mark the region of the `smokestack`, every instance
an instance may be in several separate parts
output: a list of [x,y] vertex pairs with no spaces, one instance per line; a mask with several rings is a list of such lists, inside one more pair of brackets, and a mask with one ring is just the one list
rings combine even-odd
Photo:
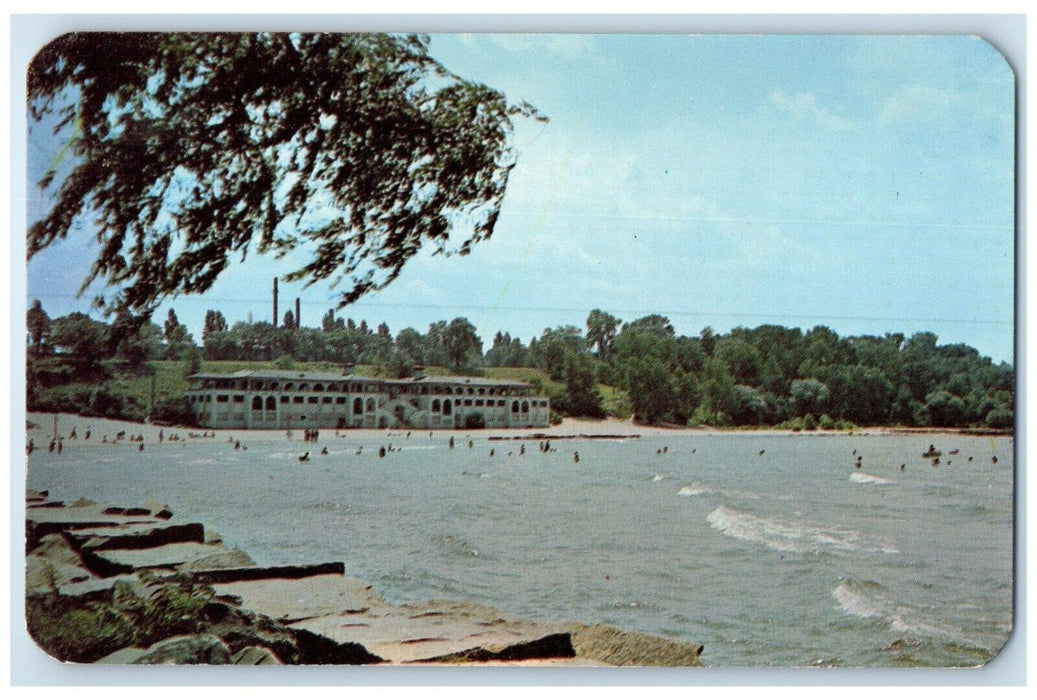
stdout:
[[295,302],[295,328],[301,328],[300,307],[300,298],[296,297]]
[[273,325],[275,329],[278,324],[278,281],[276,277],[273,280]]

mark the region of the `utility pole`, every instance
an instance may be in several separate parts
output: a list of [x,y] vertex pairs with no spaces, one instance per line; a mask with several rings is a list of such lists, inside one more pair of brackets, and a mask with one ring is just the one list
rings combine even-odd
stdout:
[[276,330],[278,323],[278,281],[276,277],[273,280],[273,313],[272,320],[273,326]]

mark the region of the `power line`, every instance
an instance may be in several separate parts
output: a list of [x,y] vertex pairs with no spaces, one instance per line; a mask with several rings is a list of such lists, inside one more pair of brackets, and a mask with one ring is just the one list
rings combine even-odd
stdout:
[[[1002,321],[987,319],[836,315],[804,314],[790,312],[785,314],[765,313],[753,311],[721,312],[673,310],[611,309],[610,313],[627,315],[633,317],[655,314],[671,317],[726,318],[795,319],[822,321],[878,321],[904,323],[954,323],[959,324],[1015,326],[1014,321]],[[570,307],[553,307],[481,305],[468,303],[447,304],[364,301],[356,303],[355,309],[372,308],[436,309],[453,311],[462,310],[554,313],[589,313],[589,309]],[[270,299],[217,297],[193,298],[182,297],[170,301],[178,305],[211,305],[220,303],[253,304],[267,304]],[[327,299],[301,299],[301,303],[313,306],[321,306],[335,303]],[[52,298],[77,298],[74,294],[46,294],[36,295],[43,299]]]

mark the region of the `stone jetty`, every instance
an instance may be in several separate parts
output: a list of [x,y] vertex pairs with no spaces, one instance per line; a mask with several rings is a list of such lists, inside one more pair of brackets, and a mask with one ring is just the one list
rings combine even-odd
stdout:
[[392,605],[365,583],[346,575],[340,562],[258,567],[246,553],[229,547],[200,523],[171,523],[172,511],[162,503],[133,508],[100,505],[83,499],[67,504],[49,499],[46,492],[28,492],[26,499],[26,616],[29,632],[44,651],[61,660],[121,664],[508,664],[598,666],[698,666],[702,646],[603,626],[522,620],[475,602],[434,600]]

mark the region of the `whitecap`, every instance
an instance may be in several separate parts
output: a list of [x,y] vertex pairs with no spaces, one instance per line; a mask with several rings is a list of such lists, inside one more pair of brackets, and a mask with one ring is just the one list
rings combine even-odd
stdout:
[[885,587],[873,581],[861,581],[846,579],[833,590],[832,595],[838,602],[842,610],[849,615],[864,619],[875,618],[880,619],[894,632],[951,641],[977,647],[983,646],[967,637],[964,631],[950,624],[933,619],[918,607],[896,601]]
[[712,490],[697,481],[694,481],[689,484],[684,486],[678,491],[678,495],[683,496],[696,496],[714,492]]
[[850,474],[850,481],[857,483],[866,484],[884,485],[893,483],[892,480],[861,472],[854,472]]
[[741,511],[722,504],[707,516],[707,520],[713,528],[725,535],[740,540],[764,545],[772,549],[783,552],[810,553],[879,552],[889,554],[900,553],[894,543],[885,539],[869,537],[852,529],[823,525],[805,520],[784,520],[764,517],[747,511]]

